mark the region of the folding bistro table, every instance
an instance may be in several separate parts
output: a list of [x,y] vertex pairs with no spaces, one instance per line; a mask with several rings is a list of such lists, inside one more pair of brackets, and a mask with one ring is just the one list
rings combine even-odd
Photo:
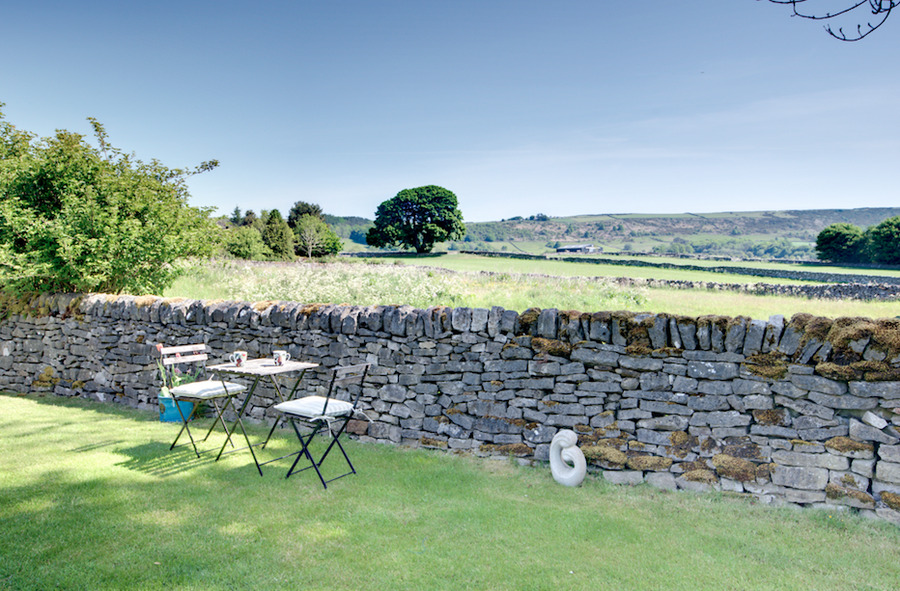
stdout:
[[[242,421],[242,416],[246,410],[258,384],[263,377],[268,377],[275,390],[280,402],[292,399],[302,380],[307,370],[318,367],[316,363],[287,360],[281,365],[276,365],[273,358],[263,358],[259,359],[250,359],[238,366],[233,362],[225,363],[208,367],[208,370],[220,373],[254,377],[254,381],[244,398],[242,405],[237,411],[237,415],[232,428],[232,433],[236,427],[240,427],[248,447],[231,450],[227,453],[249,449],[261,477],[262,471],[253,448],[255,444],[251,444]],[[284,397],[276,375],[300,372],[291,389],[288,398]],[[226,440],[215,460],[217,460],[222,456],[228,441]]]

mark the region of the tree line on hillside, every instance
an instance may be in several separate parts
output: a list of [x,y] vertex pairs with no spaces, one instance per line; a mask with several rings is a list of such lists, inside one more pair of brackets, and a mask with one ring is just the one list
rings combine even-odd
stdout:
[[865,230],[852,224],[844,223],[831,224],[820,232],[816,240],[816,251],[820,260],[838,263],[874,263],[896,265],[900,264],[900,216],[884,219],[881,223],[869,227]]

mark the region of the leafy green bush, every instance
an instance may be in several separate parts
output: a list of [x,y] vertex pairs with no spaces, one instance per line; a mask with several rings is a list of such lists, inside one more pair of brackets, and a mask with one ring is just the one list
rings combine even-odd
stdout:
[[887,264],[900,264],[900,216],[896,216],[885,220],[873,228],[869,233],[869,247],[872,259],[875,262]]
[[862,230],[855,225],[844,223],[830,224],[817,235],[816,246],[817,257],[821,260],[843,263],[848,262],[859,262],[863,259],[865,243]]
[[263,241],[260,233],[253,226],[241,226],[225,230],[224,247],[225,251],[236,258],[251,260],[265,260],[271,256],[271,252]]
[[7,123],[0,111],[0,280],[6,293],[88,291],[146,293],[161,292],[175,279],[180,269],[171,263],[182,257],[211,254],[216,247],[216,232],[207,210],[189,206],[185,177],[215,168],[217,161],[205,162],[193,170],[167,168],[156,160],[146,163],[109,145],[103,125],[90,118],[99,147],[90,146],[80,134],[59,129],[54,136],[40,139]]

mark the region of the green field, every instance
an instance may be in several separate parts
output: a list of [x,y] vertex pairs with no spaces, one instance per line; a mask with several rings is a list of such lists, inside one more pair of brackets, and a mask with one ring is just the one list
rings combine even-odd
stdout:
[[[521,467],[509,460],[489,460],[431,451],[347,442],[359,474],[336,481],[325,491],[309,472],[283,479],[287,466],[272,463],[260,478],[248,453],[235,453],[216,463],[208,453],[198,460],[189,449],[167,451],[177,425],[159,422],[155,413],[82,400],[0,394],[0,424],[5,440],[0,472],[0,588],[21,591],[56,589],[98,591],[313,589],[344,590],[548,590],[567,589],[692,590],[895,589],[900,576],[900,529],[885,522],[860,518],[847,511],[781,509],[721,493],[697,494],[611,485],[591,474],[579,489],[556,485],[547,466]],[[292,449],[286,430],[277,431],[271,453]],[[251,437],[264,437],[265,428],[251,427]]]
[[[796,271],[814,273],[823,273],[853,275],[862,275],[874,277],[900,277],[900,269],[892,268],[880,268],[848,267],[811,263],[786,263],[762,261],[727,261],[659,256],[625,255],[608,255],[604,258],[615,258],[624,261],[640,261],[655,264],[664,264],[684,266],[715,267],[726,267],[757,269],[768,269],[786,271]],[[596,255],[580,255],[587,259],[604,257],[603,253]],[[566,257],[579,255],[561,255]],[[770,282],[768,278],[759,278]],[[550,255],[551,258],[558,255]]]
[[507,273],[540,274],[570,277],[631,277],[636,278],[729,283],[750,283],[761,282],[777,284],[797,284],[803,281],[773,278],[749,278],[745,275],[690,270],[589,263],[581,263],[562,261],[551,258],[544,260],[532,260],[462,254],[443,255],[416,257],[386,257],[377,259],[385,262],[423,266],[432,266],[459,271],[485,271]]

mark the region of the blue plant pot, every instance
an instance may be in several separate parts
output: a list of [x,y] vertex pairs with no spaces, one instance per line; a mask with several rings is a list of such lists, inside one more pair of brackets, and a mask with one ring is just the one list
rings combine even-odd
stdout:
[[[165,422],[182,422],[182,417],[175,405],[175,399],[168,397],[158,397],[160,414],[160,421]],[[193,408],[193,403],[188,401],[182,401],[178,403],[184,416],[188,418]]]

